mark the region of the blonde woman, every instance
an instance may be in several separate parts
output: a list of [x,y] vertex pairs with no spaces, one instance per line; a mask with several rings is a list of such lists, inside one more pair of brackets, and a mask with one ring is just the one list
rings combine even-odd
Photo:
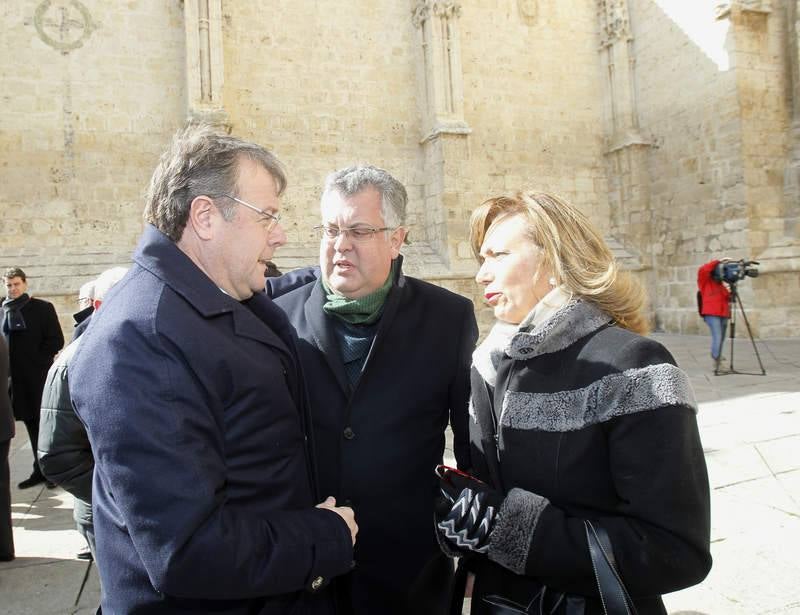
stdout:
[[472,214],[471,242],[481,267],[476,277],[498,322],[473,355],[471,417],[472,479],[444,471],[437,527],[443,549],[462,556],[475,578],[471,613],[604,613],[587,544],[586,519],[608,534],[620,573],[639,615],[666,614],[660,595],[701,582],[710,569],[708,479],[696,421],[697,407],[690,384],[665,347],[646,337],[643,292],[636,282],[620,270],[599,233],[581,212],[556,196],[528,191],[514,196],[488,199]]

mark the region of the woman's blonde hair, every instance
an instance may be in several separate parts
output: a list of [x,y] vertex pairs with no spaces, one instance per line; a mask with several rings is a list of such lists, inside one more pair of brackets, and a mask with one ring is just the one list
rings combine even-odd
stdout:
[[650,329],[644,313],[645,294],[640,284],[627,272],[621,271],[608,246],[589,219],[576,208],[557,196],[535,191],[524,191],[515,195],[491,198],[483,202],[472,214],[470,240],[473,251],[477,258],[485,237],[492,226],[505,217],[520,215],[527,219],[528,237],[542,252],[545,267],[552,271],[558,285],[563,285],[574,294],[592,303],[612,317],[618,325],[635,332],[644,334]]

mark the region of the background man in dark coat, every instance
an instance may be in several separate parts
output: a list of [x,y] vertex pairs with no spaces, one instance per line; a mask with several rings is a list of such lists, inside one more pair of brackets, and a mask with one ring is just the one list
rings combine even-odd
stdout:
[[11,379],[10,394],[15,418],[25,424],[34,454],[32,474],[17,485],[21,489],[32,487],[46,481],[38,465],[37,449],[40,409],[42,393],[48,370],[56,353],[64,346],[64,339],[55,309],[51,303],[27,295],[27,282],[25,273],[18,266],[5,270],[4,279],[7,297],[3,302],[2,330],[9,349]]
[[15,428],[10,401],[6,384],[9,376],[9,363],[7,346],[4,338],[0,336],[0,562],[13,560],[15,556],[11,517],[10,480],[10,472],[8,458],[11,440],[15,434]]
[[312,453],[306,430],[309,420],[293,330],[283,314],[262,292],[265,263],[286,240],[277,215],[286,178],[278,160],[264,148],[202,127],[189,128],[178,136],[153,173],[145,213],[147,224],[128,274],[111,291],[83,336],[70,366],[70,389],[76,412],[86,426],[95,460],[92,496],[102,610],[108,613],[268,615],[295,613],[329,615],[334,605],[325,588],[330,578],[351,569],[356,528],[351,508],[336,507],[332,497],[317,505]]
[[[320,461],[320,481],[324,491],[352,504],[360,523],[355,570],[337,583],[341,613],[362,615],[431,614],[443,613],[453,569],[438,549],[432,521],[437,482],[433,469],[442,459],[448,418],[455,434],[455,454],[460,466],[469,467],[467,413],[470,359],[478,331],[471,302],[451,292],[402,274],[400,250],[407,232],[403,226],[407,199],[404,187],[386,171],[369,166],[347,168],[328,177],[321,203],[322,217],[320,253],[321,276],[275,300],[285,310],[300,337],[301,360],[309,381],[314,433]],[[270,292],[280,294],[306,276],[308,271],[269,280]]]
[[[91,494],[94,464],[94,459],[85,428],[76,415],[72,406],[69,383],[69,365],[80,343],[80,336],[76,327],[77,337],[60,354],[48,372],[46,383],[43,391],[38,446],[38,456],[41,469],[49,481],[61,487],[75,497],[73,515],[79,532],[86,540],[88,547],[78,552],[77,559],[93,559],[96,552],[92,517]],[[81,292],[92,295],[91,303],[92,311],[80,322],[88,324],[94,311],[100,308],[106,294],[128,272],[126,267],[115,267],[102,272],[91,284],[91,290],[87,290],[85,285],[81,287]]]

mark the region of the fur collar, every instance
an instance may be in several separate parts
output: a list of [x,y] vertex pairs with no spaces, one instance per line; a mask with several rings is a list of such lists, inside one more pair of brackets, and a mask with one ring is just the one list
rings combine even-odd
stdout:
[[532,331],[520,331],[513,335],[503,352],[511,358],[518,360],[525,360],[560,351],[570,346],[578,340],[612,322],[614,320],[591,303],[580,299],[574,299],[559,310],[550,318]]
[[497,322],[485,339],[473,353],[473,366],[490,386],[495,386],[497,366],[504,356],[519,360],[524,360],[565,349],[578,340],[612,321],[610,317],[592,304],[580,299],[572,299],[559,309],[549,318],[531,330],[521,330],[515,325]]

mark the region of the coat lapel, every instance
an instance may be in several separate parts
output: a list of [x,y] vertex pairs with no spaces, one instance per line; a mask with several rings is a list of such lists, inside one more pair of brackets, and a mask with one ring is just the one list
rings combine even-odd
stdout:
[[305,315],[315,344],[322,354],[343,392],[349,396],[350,386],[341,357],[341,352],[335,340],[332,321],[323,310],[322,306],[326,300],[322,284],[318,281],[314,285],[311,293],[304,307]]
[[236,305],[232,311],[235,335],[248,338],[271,346],[290,356],[292,353],[286,343],[279,335],[282,331],[282,326],[285,316],[265,295],[258,293],[241,305],[241,310]]

